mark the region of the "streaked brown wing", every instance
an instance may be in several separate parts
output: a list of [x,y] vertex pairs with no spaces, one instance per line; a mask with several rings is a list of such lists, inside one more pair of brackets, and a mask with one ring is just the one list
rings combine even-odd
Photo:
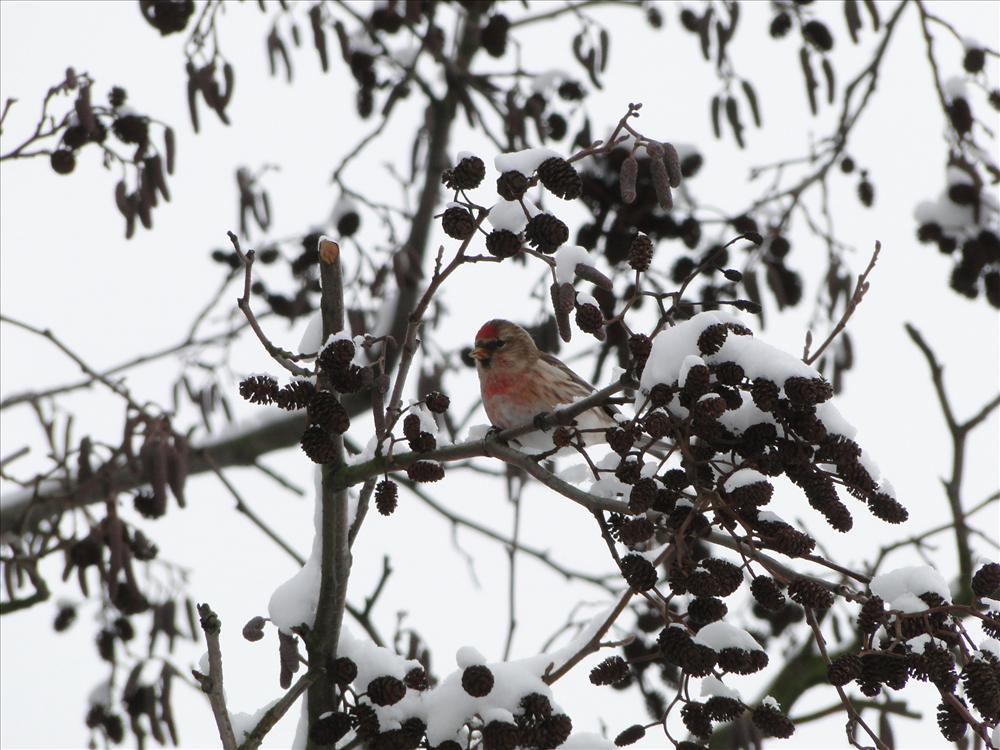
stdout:
[[[548,353],[542,352],[539,358],[546,363],[558,369],[563,373],[582,389],[581,397],[588,395],[596,390],[594,386],[582,378],[570,368],[554,356]],[[612,406],[603,406],[603,411],[612,416],[620,413],[616,407]]]

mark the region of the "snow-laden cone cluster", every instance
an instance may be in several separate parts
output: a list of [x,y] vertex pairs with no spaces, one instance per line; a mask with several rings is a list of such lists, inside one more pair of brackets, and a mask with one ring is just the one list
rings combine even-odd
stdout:
[[[757,639],[732,623],[727,600],[748,583],[757,613],[769,620],[775,633],[802,615],[802,607],[819,613],[834,605],[839,589],[832,583],[805,574],[792,576],[762,559],[745,558],[738,564],[711,555],[700,540],[714,533],[739,540],[743,545],[792,558],[812,554],[816,544],[807,529],[770,511],[777,477],[785,477],[800,489],[807,508],[797,517],[821,518],[839,533],[850,532],[858,503],[887,523],[901,523],[908,516],[889,484],[855,439],[856,432],[831,403],[832,387],[811,367],[754,337],[748,328],[727,315],[707,311],[661,332],[650,341],[636,336],[634,371],[640,382],[633,419],[622,419],[606,436],[612,453],[590,467],[569,468],[564,475],[599,496],[621,498],[629,504],[629,514],[610,514],[606,529],[623,549],[619,558],[624,582],[637,592],[659,588],[663,574],[673,597],[665,612],[640,616],[640,630],[659,633],[654,645],[639,636],[620,657],[607,658],[590,675],[595,685],[628,685],[650,659],[676,668],[668,682],[751,674],[768,666],[768,656]],[[966,702],[986,720],[991,722],[998,664],[992,643],[956,666],[954,652],[959,632],[946,606],[952,603],[946,586],[930,569],[905,569],[874,578],[857,623],[864,644],[858,653],[840,656],[830,665],[829,682],[842,686],[856,680],[860,692],[873,697],[885,688],[899,689],[910,679],[929,681],[946,693],[962,686]],[[773,700],[751,707],[732,695],[693,701],[683,690],[675,707],[691,735],[705,742],[717,725],[744,714],[766,736],[789,737],[795,729]],[[986,565],[976,576],[977,595],[997,595],[1000,571]],[[942,729],[948,736],[958,733],[959,715],[945,698]],[[615,740],[620,746],[639,740],[644,733],[630,726]],[[666,443],[672,445],[674,459],[661,463],[650,451]]]

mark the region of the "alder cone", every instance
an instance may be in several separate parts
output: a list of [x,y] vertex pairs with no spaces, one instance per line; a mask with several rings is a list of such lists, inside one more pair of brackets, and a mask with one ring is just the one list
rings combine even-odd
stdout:
[[489,668],[484,665],[474,665],[466,668],[463,672],[461,680],[462,686],[466,693],[473,697],[483,697],[487,695],[492,691],[494,684],[494,677]]
[[462,240],[468,239],[474,234],[476,227],[476,223],[474,218],[470,212],[464,208],[454,206],[445,210],[442,219],[442,226],[446,234],[455,239]]
[[590,681],[595,685],[611,685],[620,682],[628,677],[629,673],[629,668],[627,663],[619,656],[607,657],[590,672]]
[[528,187],[528,178],[520,172],[512,170],[501,174],[497,181],[497,193],[506,200],[513,201],[520,199],[525,193]]
[[394,677],[386,675],[374,679],[368,684],[367,693],[372,702],[380,706],[389,706],[399,702],[405,695],[406,691],[406,687],[403,682]]
[[971,584],[974,592],[981,597],[996,598],[998,593],[1000,593],[1000,564],[996,563],[989,563],[979,568],[973,576]]
[[484,162],[477,156],[464,157],[453,169],[446,170],[442,177],[442,181],[448,189],[463,190],[473,189],[479,186],[485,176],[486,170]]
[[810,579],[798,578],[790,583],[788,590],[792,599],[798,603],[819,610],[824,610],[832,606],[834,599],[833,594],[819,583]]
[[784,738],[790,737],[794,732],[794,724],[780,711],[768,705],[762,705],[752,711],[752,720],[755,726],[767,737]]
[[580,196],[582,189],[582,181],[580,175],[570,163],[561,157],[551,157],[543,162],[537,169],[538,178],[548,190],[559,197],[568,200],[572,200]]
[[650,562],[640,555],[632,554],[623,557],[621,561],[621,569],[623,576],[632,588],[638,591],[645,591],[655,586],[658,578],[656,570]]

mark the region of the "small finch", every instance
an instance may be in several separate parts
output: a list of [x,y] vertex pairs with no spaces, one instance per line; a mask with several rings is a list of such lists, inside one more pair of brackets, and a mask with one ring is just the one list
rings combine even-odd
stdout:
[[[531,423],[536,416],[553,411],[556,407],[574,402],[591,394],[595,389],[556,357],[540,351],[527,331],[512,322],[495,318],[483,325],[477,334],[471,355],[476,361],[484,407],[490,421],[496,428],[505,429]],[[588,443],[604,441],[604,430],[616,424],[612,411],[606,407],[595,407],[577,416],[577,428],[583,431]]]

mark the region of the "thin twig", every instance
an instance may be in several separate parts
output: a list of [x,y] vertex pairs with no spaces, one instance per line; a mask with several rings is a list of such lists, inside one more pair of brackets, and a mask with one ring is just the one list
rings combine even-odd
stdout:
[[844,329],[869,289],[868,277],[874,268],[881,250],[881,241],[876,241],[874,251],[865,270],[858,278],[852,296],[847,300],[843,314],[833,329],[816,351],[809,355],[807,343],[806,351],[803,361],[811,366],[833,342]]
[[220,640],[221,623],[218,617],[208,604],[203,603],[198,605],[198,612],[206,640],[209,660],[209,674],[199,678],[203,690],[207,693],[224,750],[235,750],[237,745],[225,698]]

